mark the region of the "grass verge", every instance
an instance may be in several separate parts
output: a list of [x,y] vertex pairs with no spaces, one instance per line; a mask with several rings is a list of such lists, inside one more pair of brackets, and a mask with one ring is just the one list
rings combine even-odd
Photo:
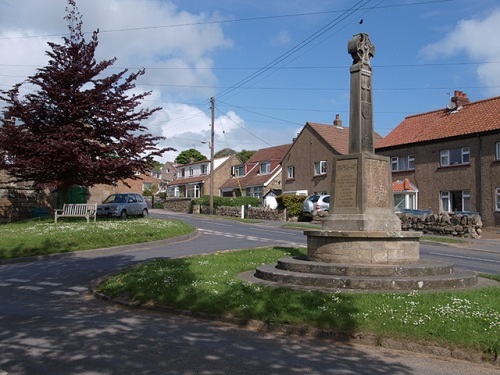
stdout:
[[0,259],[6,259],[68,252],[132,244],[141,243],[170,238],[191,233],[196,228],[177,220],[163,220],[148,218],[146,219],[112,220],[100,220],[88,223],[84,220],[62,220],[55,224],[52,219],[41,219],[3,225],[0,225]]
[[500,346],[500,287],[491,287],[473,291],[409,293],[331,293],[312,291],[296,291],[284,288],[275,288],[245,283],[237,277],[239,273],[253,269],[262,264],[274,263],[279,257],[303,255],[304,249],[271,247],[233,252],[220,252],[210,255],[154,261],[120,272],[99,285],[99,292],[114,298],[128,299],[132,302],[148,306],[155,305],[210,314],[232,316],[243,323],[254,319],[271,323],[311,326],[325,330],[348,334],[359,331],[376,335],[379,339],[388,337],[416,342],[425,342],[448,347],[482,352],[490,358],[499,354]]

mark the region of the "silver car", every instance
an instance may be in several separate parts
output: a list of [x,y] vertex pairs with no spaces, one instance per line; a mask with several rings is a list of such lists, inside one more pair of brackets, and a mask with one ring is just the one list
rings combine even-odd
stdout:
[[129,216],[137,216],[148,217],[148,208],[146,200],[144,199],[142,195],[134,193],[123,193],[121,194],[113,194],[107,197],[103,202],[103,203],[97,206],[97,217],[118,217],[125,219]]
[[324,195],[318,194],[316,195],[311,195],[304,201],[302,211],[302,215],[305,217],[312,217],[316,215],[320,211],[324,211],[328,212],[329,210],[330,199],[330,195]]

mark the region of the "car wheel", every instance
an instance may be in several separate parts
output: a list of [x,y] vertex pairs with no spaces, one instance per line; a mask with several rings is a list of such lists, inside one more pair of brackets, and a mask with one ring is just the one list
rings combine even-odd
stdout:
[[148,216],[148,210],[145,208],[142,213],[142,217],[145,218],[149,217]]
[[122,210],[120,216],[120,218],[124,220],[125,218],[126,220],[128,216],[126,210]]

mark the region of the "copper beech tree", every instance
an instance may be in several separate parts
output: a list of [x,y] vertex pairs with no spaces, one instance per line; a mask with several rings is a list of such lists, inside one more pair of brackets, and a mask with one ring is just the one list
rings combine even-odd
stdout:
[[[150,134],[142,123],[161,108],[147,109],[139,108],[141,102],[150,92],[132,95],[128,92],[135,87],[134,81],[144,73],[144,69],[129,74],[127,69],[106,76],[102,73],[115,62],[117,58],[96,62],[95,53],[98,43],[98,30],[94,31],[89,41],[85,40],[82,28],[82,17],[74,1],[68,0],[67,14],[65,18],[68,22],[69,36],[63,38],[64,44],[48,43],[50,49],[46,52],[49,57],[47,66],[37,69],[36,73],[7,91],[0,91],[0,98],[6,103],[3,123],[0,129],[0,168],[5,169],[16,181],[32,181],[35,186],[60,190],[65,203],[69,187],[75,186],[92,186],[96,184],[115,184],[120,180],[135,178],[135,172],[144,172],[153,168],[154,157],[170,149],[158,149],[157,144],[164,137],[156,137]],[[23,96],[19,93],[24,82],[35,86],[35,90]]]

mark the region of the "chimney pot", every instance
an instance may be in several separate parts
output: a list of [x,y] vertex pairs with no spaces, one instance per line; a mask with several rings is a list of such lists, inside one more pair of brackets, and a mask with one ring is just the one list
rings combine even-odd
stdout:
[[470,100],[465,92],[459,90],[455,90],[454,93],[454,97],[451,98],[451,101],[455,103],[457,107],[464,106],[462,105],[466,104],[470,103]]

